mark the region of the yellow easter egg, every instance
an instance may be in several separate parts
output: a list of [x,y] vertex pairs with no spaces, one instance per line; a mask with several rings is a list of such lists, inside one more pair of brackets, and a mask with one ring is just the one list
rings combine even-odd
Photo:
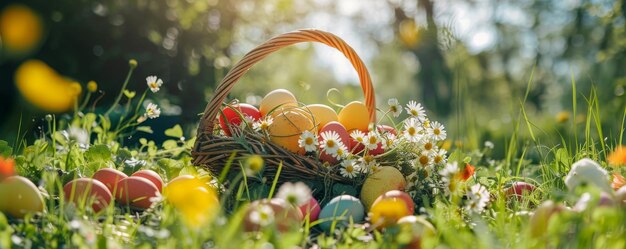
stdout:
[[359,130],[364,132],[368,132],[369,118],[369,113],[367,107],[362,103],[358,101],[353,101],[345,106],[338,114],[338,119],[341,124],[346,128],[348,132],[352,132],[354,130]]
[[298,103],[294,95],[289,91],[285,89],[277,89],[268,93],[261,101],[259,110],[262,116],[266,116],[268,113],[272,112],[274,117],[278,115],[280,111],[278,110],[273,110],[278,107],[282,108],[283,107],[289,107],[287,106],[297,107]]
[[36,186],[28,179],[20,176],[12,176],[7,178],[0,183],[0,203],[3,203],[0,211],[10,215],[15,218],[23,218],[27,213],[43,212],[44,208],[44,200]]
[[313,132],[315,128],[313,123],[311,117],[306,115],[304,111],[298,108],[294,108],[286,111],[283,111],[274,118],[273,123],[269,126],[268,131],[271,141],[276,144],[292,152],[303,155],[305,152],[304,148],[299,147],[298,141],[302,133],[307,130]]
[[338,117],[336,112],[331,108],[328,106],[321,104],[312,104],[304,107],[305,110],[311,113],[314,118],[315,125],[317,126],[317,130],[319,131],[328,123],[334,121],[338,121]]

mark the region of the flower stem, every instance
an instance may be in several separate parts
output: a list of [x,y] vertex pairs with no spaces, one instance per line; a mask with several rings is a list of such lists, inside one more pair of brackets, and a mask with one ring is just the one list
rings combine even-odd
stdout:
[[115,101],[111,106],[105,113],[104,116],[108,116],[114,109],[119,103],[120,99],[121,100],[123,93],[126,88],[132,74],[132,73],[136,67],[136,64],[135,66],[131,65],[125,81]]

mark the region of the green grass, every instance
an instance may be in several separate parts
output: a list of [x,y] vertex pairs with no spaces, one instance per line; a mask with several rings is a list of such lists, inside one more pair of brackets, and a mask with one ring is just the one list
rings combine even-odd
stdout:
[[[46,193],[44,213],[28,216],[24,219],[13,219],[0,213],[0,248],[37,248],[42,247],[113,248],[117,247],[156,248],[268,248],[270,244],[277,248],[309,247],[316,245],[322,248],[401,248],[411,241],[411,231],[395,226],[379,232],[366,224],[356,224],[329,234],[322,233],[314,226],[320,222],[304,223],[301,228],[279,233],[274,226],[269,226],[257,233],[244,233],[242,227],[246,205],[254,196],[244,173],[236,180],[246,183],[222,191],[222,203],[233,194],[237,205],[232,211],[223,206],[221,213],[208,225],[199,228],[187,227],[180,213],[171,205],[161,202],[149,209],[141,212],[114,204],[98,216],[90,210],[78,209],[63,202],[62,185],[75,177],[91,176],[98,168],[115,167],[127,173],[143,168],[155,170],[163,176],[166,181],[182,174],[196,174],[205,176],[209,173],[191,165],[190,150],[195,139],[185,140],[179,126],[165,132],[171,139],[160,145],[144,139],[138,147],[127,147],[119,143],[120,138],[139,124],[132,123],[138,116],[140,103],[132,103],[132,98],[128,98],[126,122],[113,126],[107,115],[88,113],[82,118],[75,116],[69,120],[59,120],[53,115],[49,122],[49,130],[45,136],[29,144],[16,141],[12,148],[4,146],[0,148],[16,159],[19,173],[37,183]],[[601,113],[602,105],[594,87],[585,100],[585,106],[578,106],[576,84],[572,79],[572,118],[569,124],[557,124],[551,119],[533,120],[526,111],[525,104],[532,82],[532,73],[526,93],[519,102],[519,111],[510,116],[517,117],[506,131],[509,135],[504,142],[495,146],[505,146],[504,154],[493,157],[491,148],[452,149],[450,160],[466,161],[477,167],[476,175],[466,182],[467,187],[479,182],[489,189],[491,200],[486,212],[479,215],[470,215],[460,211],[463,203],[461,196],[428,201],[434,204],[415,211],[427,218],[436,228],[436,235],[422,237],[422,245],[427,248],[626,248],[626,210],[624,206],[596,207],[600,192],[590,187],[568,192],[563,180],[573,162],[585,157],[592,158],[611,171],[624,173],[624,169],[610,168],[605,161],[608,153],[617,145],[622,144],[626,118],[626,108],[620,120],[619,135],[605,140]],[[565,210],[547,219],[531,220],[532,212],[545,201],[551,200],[569,207],[573,207],[583,192],[590,192],[593,198],[588,208],[580,212]],[[89,149],[82,149],[76,141],[61,141],[60,131],[71,124],[87,128],[93,136]],[[512,181],[525,181],[537,185],[537,190],[520,201],[506,197],[504,191]],[[471,131],[459,129],[458,134],[473,134],[458,139],[479,142],[478,134],[485,133],[472,124]],[[222,183],[231,167],[245,167],[233,154],[224,172],[215,178]],[[584,127],[579,127],[575,117],[580,110],[585,110]],[[277,178],[270,181],[269,198],[273,195],[277,186]],[[131,103],[138,105],[132,113]],[[94,122],[98,125],[94,127],[86,125]]]

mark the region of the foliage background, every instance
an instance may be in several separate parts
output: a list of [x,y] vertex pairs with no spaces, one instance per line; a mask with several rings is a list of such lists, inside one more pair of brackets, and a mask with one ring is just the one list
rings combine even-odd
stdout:
[[[576,82],[579,110],[584,110],[585,98],[594,86],[603,107],[600,114],[601,123],[607,136],[616,137],[626,102],[624,91],[626,84],[626,17],[624,1],[572,0],[563,1],[371,0],[362,1],[298,0],[246,0],[88,1],[68,1],[9,0],[0,2],[0,9],[15,3],[27,5],[38,13],[44,25],[44,37],[39,47],[25,55],[13,56],[3,53],[0,58],[0,138],[13,140],[18,134],[32,140],[44,113],[27,103],[15,88],[13,72],[25,59],[36,58],[42,60],[59,72],[83,84],[95,79],[104,94],[101,104],[111,103],[123,79],[129,58],[137,59],[139,66],[131,81],[131,89],[145,90],[144,76],[155,74],[164,79],[166,93],[156,100],[173,120],[185,124],[185,130],[192,134],[197,119],[212,91],[229,68],[254,46],[274,35],[300,28],[317,28],[336,33],[354,47],[369,67],[377,92],[378,106],[384,106],[387,98],[397,97],[402,103],[414,98],[423,103],[435,119],[446,119],[451,138],[461,140],[456,144],[472,148],[481,147],[480,141],[491,140],[498,144],[505,143],[525,94],[524,108],[534,128],[544,132],[560,131],[555,115],[576,123],[585,119],[572,111],[572,83]],[[253,68],[232,93],[232,97],[252,103],[271,89],[282,87],[292,90],[303,102],[328,104],[326,90],[337,87],[343,95],[330,97],[342,104],[360,97],[356,75],[341,55],[321,45],[302,44],[277,53]],[[558,137],[545,137],[543,143],[561,143]],[[496,146],[497,153],[504,153],[504,146]],[[522,132],[520,140],[529,134]]]

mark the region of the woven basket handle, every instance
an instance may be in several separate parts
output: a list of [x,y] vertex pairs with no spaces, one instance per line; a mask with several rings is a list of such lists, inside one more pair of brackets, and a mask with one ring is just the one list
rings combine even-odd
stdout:
[[210,134],[212,133],[215,119],[221,107],[222,103],[234,85],[252,66],[272,53],[284,47],[294,44],[304,42],[319,42],[335,48],[344,54],[349,60],[357,72],[365,98],[365,104],[369,112],[370,121],[374,123],[376,113],[374,92],[369,73],[363,62],[353,49],[342,39],[331,33],[318,30],[299,30],[279,35],[270,39],[247,53],[227,74],[218,86],[213,97],[207,105],[197,131],[199,135],[203,132]]

